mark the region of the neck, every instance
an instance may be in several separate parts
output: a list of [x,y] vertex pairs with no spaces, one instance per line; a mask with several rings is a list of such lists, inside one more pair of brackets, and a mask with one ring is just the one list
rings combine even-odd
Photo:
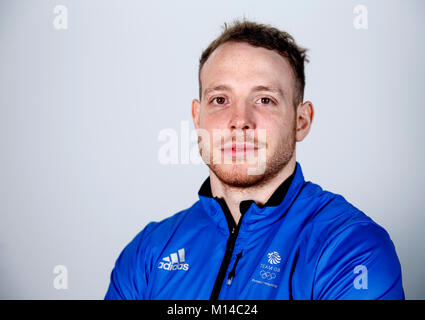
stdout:
[[296,164],[295,156],[293,157],[284,168],[283,168],[274,176],[265,183],[242,188],[231,186],[222,181],[210,170],[210,175],[211,191],[214,197],[218,197],[224,199],[234,219],[236,224],[238,224],[241,216],[241,213],[239,207],[240,202],[246,200],[253,200],[260,205],[264,205],[283,181],[284,181],[291,175],[295,168]]

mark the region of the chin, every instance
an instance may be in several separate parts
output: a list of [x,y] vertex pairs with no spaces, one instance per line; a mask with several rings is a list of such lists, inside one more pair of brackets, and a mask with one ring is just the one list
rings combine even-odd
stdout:
[[248,174],[248,168],[254,168],[256,167],[251,165],[245,164],[225,164],[221,165],[213,164],[208,166],[221,182],[230,186],[240,188],[245,188],[257,185],[265,179],[265,173],[257,175],[252,174]]

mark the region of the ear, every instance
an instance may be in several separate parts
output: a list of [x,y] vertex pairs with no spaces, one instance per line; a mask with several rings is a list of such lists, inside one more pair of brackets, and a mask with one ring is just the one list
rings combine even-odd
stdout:
[[314,110],[313,105],[310,101],[306,101],[306,102],[299,104],[296,110],[297,113],[296,118],[296,141],[299,142],[303,140],[308,134],[310,130],[314,116]]
[[200,118],[200,110],[201,104],[199,100],[195,99],[193,99],[192,102],[192,116],[194,124],[195,129],[197,129],[199,128]]

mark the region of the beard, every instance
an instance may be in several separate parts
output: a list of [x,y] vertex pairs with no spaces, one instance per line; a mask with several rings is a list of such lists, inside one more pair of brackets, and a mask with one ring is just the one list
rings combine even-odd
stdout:
[[[255,186],[258,187],[264,185],[278,174],[289,162],[292,158],[295,152],[296,140],[296,123],[294,120],[292,127],[288,134],[271,150],[268,150],[269,143],[265,144],[266,152],[265,163],[259,164],[264,166],[264,168],[260,174],[250,174],[248,169],[253,166],[246,163],[237,164],[218,164],[211,161],[207,164],[210,169],[222,183],[235,188],[246,188]],[[267,153],[271,151],[271,155]]]

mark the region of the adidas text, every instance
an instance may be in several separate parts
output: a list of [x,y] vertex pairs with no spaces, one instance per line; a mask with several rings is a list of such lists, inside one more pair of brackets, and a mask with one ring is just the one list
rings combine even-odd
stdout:
[[159,264],[157,268],[166,270],[171,271],[181,270],[186,271],[190,268],[188,263],[184,263],[185,261],[185,249],[183,248],[179,249],[177,253],[172,253],[168,256],[164,257],[160,263]]

